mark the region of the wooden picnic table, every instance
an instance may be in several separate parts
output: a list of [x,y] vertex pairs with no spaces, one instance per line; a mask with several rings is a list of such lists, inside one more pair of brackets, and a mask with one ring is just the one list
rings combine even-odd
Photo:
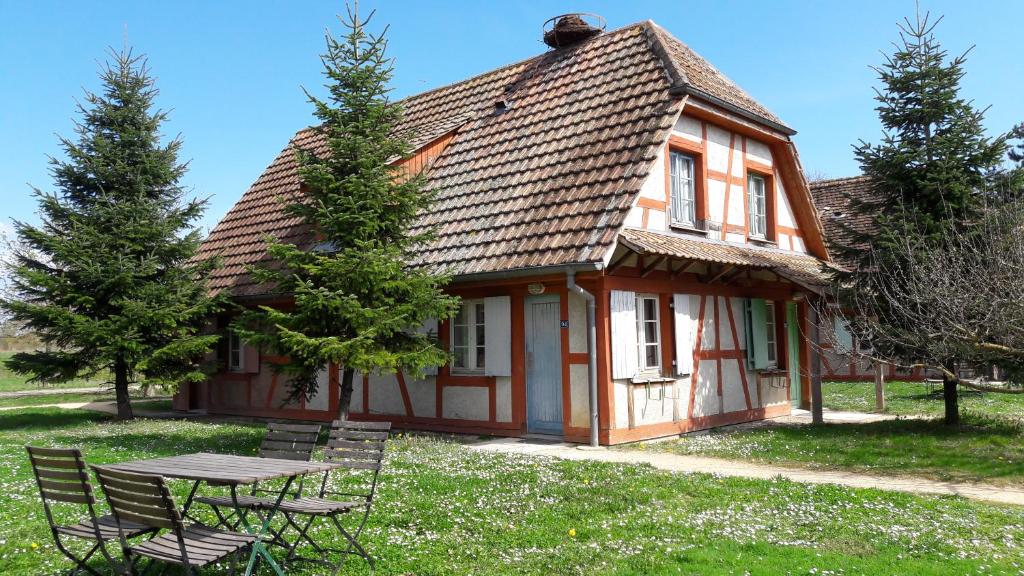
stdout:
[[[200,483],[229,487],[236,511],[242,525],[249,533],[257,535],[245,573],[250,575],[255,566],[257,557],[262,557],[278,575],[283,576],[284,572],[272,557],[262,539],[293,481],[299,476],[327,472],[342,465],[335,462],[315,462],[210,453],[196,453],[184,455],[132,461],[109,465],[108,469],[193,481],[193,486],[183,507],[182,516],[186,517]],[[275,506],[262,517],[263,522],[257,529],[246,520],[246,513],[237,502],[237,486],[287,478],[277,498]]]

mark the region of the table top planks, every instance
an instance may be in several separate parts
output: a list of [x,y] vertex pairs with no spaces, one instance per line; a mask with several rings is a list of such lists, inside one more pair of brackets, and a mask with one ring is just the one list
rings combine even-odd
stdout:
[[325,472],[339,467],[339,464],[330,462],[312,462],[210,453],[195,453],[183,455],[125,462],[109,465],[105,468],[122,471],[163,476],[162,477],[207,482],[211,483],[244,485],[280,478]]

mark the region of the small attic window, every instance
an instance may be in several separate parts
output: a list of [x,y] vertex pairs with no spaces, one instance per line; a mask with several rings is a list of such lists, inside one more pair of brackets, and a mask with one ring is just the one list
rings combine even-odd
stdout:
[[500,99],[495,102],[494,106],[494,110],[495,114],[501,114],[505,112],[511,108],[511,101],[507,99]]

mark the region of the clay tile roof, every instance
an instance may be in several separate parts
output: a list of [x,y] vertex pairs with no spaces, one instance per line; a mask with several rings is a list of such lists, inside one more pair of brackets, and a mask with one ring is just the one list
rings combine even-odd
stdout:
[[[600,262],[610,246],[679,112],[680,96],[671,94],[672,76],[651,38],[668,34],[646,21],[603,34],[574,46],[550,51],[533,58],[403,100],[404,118],[398,130],[409,136],[416,149],[449,133],[455,136],[428,168],[426,185],[437,193],[433,208],[420,216],[416,229],[435,225],[435,239],[419,252],[416,264],[433,266],[460,275],[569,264]],[[300,197],[294,147],[322,147],[312,129],[301,130],[209,235],[201,248],[200,257],[220,255],[224,264],[211,277],[211,289],[248,297],[267,293],[267,287],[254,285],[246,272],[246,267],[266,260],[264,236],[270,235],[308,248],[313,240],[303,223],[281,214],[282,201]],[[694,54],[687,72],[692,82],[708,74],[717,78],[699,80],[710,90],[755,109],[751,99]]]
[[620,241],[628,248],[640,254],[651,254],[687,260],[691,260],[769,270],[792,281],[811,288],[826,286],[829,282],[829,275],[823,267],[824,263],[814,256],[773,249],[733,244],[700,238],[692,238],[625,227],[620,234]]
[[649,27],[652,32],[657,50],[664,52],[667,59],[666,65],[676,87],[697,97],[712,100],[712,103],[725,104],[790,134],[796,133],[773,113],[756,101],[736,84],[681,41],[653,22],[649,22]]
[[[875,194],[870,178],[865,176],[852,177],[822,180],[809,183],[809,187],[823,227],[827,242],[831,245],[850,245],[850,234],[845,227],[860,233],[869,231],[873,225],[873,219],[870,215],[854,213],[850,208],[851,201],[869,203],[874,200]],[[847,262],[837,262],[842,265],[852,264]],[[837,250],[832,254],[839,254]]]

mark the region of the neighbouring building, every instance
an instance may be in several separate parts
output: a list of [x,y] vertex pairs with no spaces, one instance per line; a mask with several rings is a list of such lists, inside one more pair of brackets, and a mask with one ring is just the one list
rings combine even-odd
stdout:
[[[872,217],[852,211],[851,202],[870,202],[874,194],[871,179],[865,175],[811,182],[809,186],[827,239],[835,245],[851,245],[851,232],[862,233],[869,231],[873,223]],[[864,353],[870,353],[870,345],[859,341],[844,324],[840,316],[836,315],[832,317],[833,326],[823,327],[822,330],[832,330],[832,337],[821,338],[821,376],[823,380],[850,381],[869,381],[875,379],[875,363],[866,358]],[[884,364],[882,368],[885,379],[920,380],[925,376],[920,369],[909,370],[900,369],[890,364]],[[844,261],[833,252],[836,264],[848,268],[856,267],[858,263]]]
[[[590,390],[595,389],[600,443],[614,444],[787,414],[795,406],[809,405],[808,301],[827,281],[823,266],[829,259],[822,229],[791,137],[795,132],[683,43],[649,20],[606,33],[595,27],[560,36],[560,19],[545,37],[555,48],[530,59],[404,99],[404,132],[411,135],[417,152],[400,162],[425,173],[438,198],[432,210],[420,216],[420,226],[437,226],[436,240],[410,265],[443,266],[456,273],[449,292],[463,297],[458,317],[431,327],[452,353],[454,362],[417,381],[402,374],[358,374],[351,409],[353,419],[392,420],[398,427],[502,435],[546,434],[586,442],[590,431]],[[311,247],[316,240],[300,222],[282,215],[279,198],[301,194],[293,147],[317,145],[312,131],[302,129],[216,227],[202,246],[202,255],[222,254],[223,265],[213,276],[212,287],[244,305],[288,305],[249,278],[246,267],[265,260],[265,234]],[[220,355],[224,369],[207,382],[182,389],[175,400],[178,409],[203,409],[215,413],[330,421],[337,414],[338,366],[325,369],[318,397],[285,405],[286,386],[269,366],[288,359],[263,354],[227,334]],[[588,342],[592,312],[594,342]]]

